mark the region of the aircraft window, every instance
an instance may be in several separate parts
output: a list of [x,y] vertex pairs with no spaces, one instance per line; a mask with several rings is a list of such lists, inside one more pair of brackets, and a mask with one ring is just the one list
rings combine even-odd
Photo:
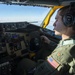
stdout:
[[12,5],[0,4],[0,11],[1,9],[0,16],[0,22],[23,22],[21,21],[25,22],[25,21],[29,22],[38,26],[40,26],[40,25],[49,11],[51,9],[49,8],[42,7],[32,6],[24,6],[16,5]]
[[53,28],[53,24],[55,21],[55,17],[58,10],[56,10],[52,16],[50,20],[49,25],[45,28],[52,30],[53,30],[54,26]]

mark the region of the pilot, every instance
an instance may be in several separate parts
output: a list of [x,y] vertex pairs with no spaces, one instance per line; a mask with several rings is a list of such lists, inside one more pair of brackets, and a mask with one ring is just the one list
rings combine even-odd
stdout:
[[[62,36],[62,40],[60,41],[58,45],[52,53],[48,56],[46,60],[39,64],[38,64],[35,62],[29,59],[26,59],[26,58],[21,61],[18,65],[17,69],[18,75],[75,75],[75,7],[73,7],[70,5],[63,7],[59,9],[55,18],[56,20],[53,25],[54,27],[55,35],[60,35]],[[42,36],[42,38],[44,38],[46,43],[50,43],[49,39],[45,36]]]

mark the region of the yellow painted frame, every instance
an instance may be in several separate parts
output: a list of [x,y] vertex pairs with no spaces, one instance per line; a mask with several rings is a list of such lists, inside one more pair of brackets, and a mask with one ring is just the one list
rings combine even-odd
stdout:
[[53,6],[55,7],[51,7],[51,9],[43,21],[40,26],[44,28],[46,28],[46,27],[49,23],[50,19],[53,14],[58,8],[62,8],[64,6]]

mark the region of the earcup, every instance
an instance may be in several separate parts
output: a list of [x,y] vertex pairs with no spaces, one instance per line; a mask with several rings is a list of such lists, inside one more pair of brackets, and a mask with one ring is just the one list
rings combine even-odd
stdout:
[[70,27],[73,25],[74,25],[75,21],[74,22],[75,19],[74,18],[75,16],[74,15],[70,13],[66,13],[62,18],[64,25]]

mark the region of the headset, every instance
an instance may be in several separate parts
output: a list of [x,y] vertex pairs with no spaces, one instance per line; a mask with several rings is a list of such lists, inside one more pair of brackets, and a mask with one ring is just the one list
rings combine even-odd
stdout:
[[68,10],[67,12],[62,18],[62,20],[65,26],[70,27],[74,25],[75,25],[75,13],[74,12],[70,12],[74,10],[75,12],[74,7],[75,9],[75,2],[73,2],[71,3],[70,4],[69,12]]

